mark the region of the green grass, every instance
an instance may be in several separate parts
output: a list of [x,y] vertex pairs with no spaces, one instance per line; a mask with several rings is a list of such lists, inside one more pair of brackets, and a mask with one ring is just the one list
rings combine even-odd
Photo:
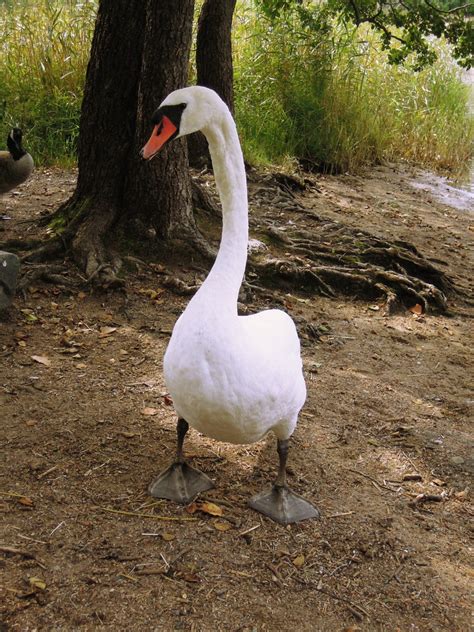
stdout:
[[75,163],[81,100],[95,17],[96,0],[75,1],[71,0],[37,0],[0,4],[0,30],[3,34],[0,46],[0,145],[4,145],[9,128],[16,125],[24,129],[24,143],[38,164],[55,164],[70,165]]
[[[355,32],[336,24],[327,34],[312,35],[292,17],[275,28],[257,12],[250,0],[240,0],[234,22],[234,59],[237,121],[247,159],[252,163],[291,165],[299,156],[344,170],[357,170],[363,165],[382,160],[407,160],[443,171],[458,172],[467,164],[473,151],[474,123],[467,113],[467,89],[459,79],[459,73],[442,43],[440,60],[433,66],[418,73],[406,68],[389,66],[376,37],[368,32]],[[98,0],[0,0],[0,31],[4,34],[0,43],[0,147],[4,146],[9,128],[16,124],[24,129],[25,144],[38,164],[75,164],[83,86]]]
[[257,15],[243,2],[234,36],[235,66],[236,113],[246,155],[255,161],[263,163],[282,163],[292,156],[305,157],[340,170],[356,170],[366,164],[383,160],[406,160],[447,172],[460,173],[473,154],[474,122],[468,111],[468,89],[460,79],[460,71],[454,63],[444,43],[439,43],[440,57],[434,65],[417,73],[408,68],[389,65],[376,36],[368,31],[351,31],[335,23],[328,37],[316,37],[302,29],[295,19],[273,27],[263,16]]

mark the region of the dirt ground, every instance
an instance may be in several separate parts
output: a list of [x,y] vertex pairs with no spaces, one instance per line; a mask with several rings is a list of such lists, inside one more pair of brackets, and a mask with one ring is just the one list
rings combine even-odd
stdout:
[[[162,630],[256,632],[275,631],[468,630],[471,624],[469,593],[472,588],[472,408],[472,373],[473,306],[451,298],[449,316],[417,315],[407,311],[387,317],[382,303],[289,293],[281,298],[291,315],[312,322],[325,332],[318,341],[303,337],[303,355],[309,395],[293,439],[289,462],[290,485],[321,508],[322,519],[283,528],[247,508],[247,499],[272,481],[278,464],[273,436],[249,447],[220,444],[191,431],[185,444],[191,461],[215,480],[216,488],[204,496],[217,516],[149,498],[147,484],[172,460],[175,443],[175,419],[162,377],[162,358],[174,322],[188,301],[161,286],[159,270],[128,260],[125,292],[96,293],[86,283],[70,288],[36,282],[0,321],[0,383],[2,456],[0,466],[2,630]],[[436,261],[462,288],[472,288],[474,215],[436,202],[427,191],[411,187],[412,171],[404,167],[381,167],[361,176],[312,176],[312,186],[298,196],[298,202],[326,216],[382,236],[411,241],[426,256]],[[24,221],[52,211],[74,188],[75,173],[39,170],[17,193],[4,196],[0,203],[13,219],[0,225],[0,243],[13,237],[36,237],[46,230]],[[279,223],[303,221],[298,211],[252,197],[251,214],[268,213]],[[169,270],[189,282],[204,277],[201,269],[187,260],[185,267],[167,263]],[[148,244],[139,258],[154,262]],[[266,307],[262,299],[249,308]],[[70,263],[71,280],[79,277]],[[260,187],[254,177],[252,196]]]

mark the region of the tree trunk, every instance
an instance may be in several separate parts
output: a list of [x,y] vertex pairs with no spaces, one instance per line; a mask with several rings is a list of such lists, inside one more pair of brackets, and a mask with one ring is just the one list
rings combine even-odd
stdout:
[[148,138],[152,130],[151,119],[153,113],[169,93],[186,85],[188,73],[188,65],[192,34],[194,0],[149,0],[145,31],[145,40],[139,86],[135,144],[130,166],[130,177],[128,181],[126,200],[127,212],[133,216],[137,214],[145,223],[153,225],[159,237],[165,240],[180,235],[185,237],[196,231],[192,210],[190,177],[188,171],[187,145],[185,140],[179,139],[165,146],[151,163],[144,162],[139,155],[139,151]]
[[137,101],[138,82],[142,55],[145,18],[145,6],[142,0],[101,0],[96,23],[87,73],[81,113],[78,155],[78,181],[75,193],[68,205],[68,214],[84,213],[84,221],[79,224],[73,240],[73,251],[79,264],[90,276],[102,260],[104,255],[101,237],[111,228],[119,213],[128,163],[128,155],[133,146]]
[[[233,14],[237,0],[205,0],[199,17],[196,48],[197,83],[216,91],[226,103],[233,114],[234,108],[233,83],[233,70],[231,36]],[[191,136],[189,140],[190,163],[197,166],[209,161],[209,157],[206,138],[200,133]]]
[[233,71],[231,37],[232,21],[236,0],[205,0],[199,17],[196,50],[197,83],[216,91],[226,103],[232,113],[234,108],[233,95]]
[[187,168],[187,150],[184,141],[176,141],[166,148],[150,163],[145,163],[138,154],[151,132],[151,115],[168,93],[186,83],[192,32],[194,0],[100,0],[81,112],[77,186],[72,198],[57,211],[69,224],[55,244],[47,244],[35,258],[50,255],[65,243],[71,243],[73,256],[89,278],[99,276],[104,285],[115,281],[120,259],[113,256],[110,247],[113,226],[120,220],[132,222],[138,217],[155,227],[158,236],[165,239],[178,235],[185,237],[197,233],[192,213],[190,177]]
[[108,199],[112,203],[118,203],[122,194],[129,153],[133,145],[137,103],[137,95],[142,56],[145,19],[145,3],[141,0],[100,0],[87,74],[81,112],[78,157],[79,170],[76,194],[79,198]]

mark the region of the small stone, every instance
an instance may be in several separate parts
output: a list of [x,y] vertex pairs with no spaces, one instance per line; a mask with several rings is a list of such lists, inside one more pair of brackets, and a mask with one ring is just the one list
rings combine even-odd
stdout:
[[464,458],[460,456],[454,456],[450,458],[450,463],[454,465],[462,465],[464,462]]

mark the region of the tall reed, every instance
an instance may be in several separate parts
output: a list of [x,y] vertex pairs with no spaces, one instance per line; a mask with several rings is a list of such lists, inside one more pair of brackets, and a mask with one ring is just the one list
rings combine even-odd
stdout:
[[468,111],[468,88],[460,80],[460,73],[444,44],[439,42],[439,61],[418,73],[409,68],[389,65],[376,35],[371,32],[353,29],[334,23],[325,34],[304,29],[294,16],[273,25],[243,2],[236,22],[235,39],[236,112],[246,154],[261,162],[282,162],[290,156],[305,157],[328,169],[355,170],[365,164],[386,159],[404,159],[446,171],[459,172],[473,154],[474,122]]
[[[234,54],[236,114],[247,160],[258,163],[286,163],[302,157],[335,170],[357,169],[368,163],[385,159],[395,160],[404,159],[447,171],[460,171],[473,151],[474,123],[467,110],[467,88],[462,82],[446,47],[440,42],[440,59],[436,64],[417,73],[408,68],[389,66],[376,36],[368,31],[362,32],[335,24],[316,33],[302,26],[293,14],[273,26],[256,9],[253,0],[239,0],[234,21]],[[0,146],[4,145],[8,129],[15,124],[24,128],[25,143],[39,164],[75,164],[80,107],[98,0],[0,0],[0,30],[3,34],[0,44]]]
[[96,10],[96,0],[40,0],[19,2],[0,5],[0,31],[4,34],[0,43],[0,142],[2,146],[10,127],[15,125],[24,128],[25,142],[38,164],[59,163],[72,165],[75,161],[80,109],[85,72],[88,60]]

